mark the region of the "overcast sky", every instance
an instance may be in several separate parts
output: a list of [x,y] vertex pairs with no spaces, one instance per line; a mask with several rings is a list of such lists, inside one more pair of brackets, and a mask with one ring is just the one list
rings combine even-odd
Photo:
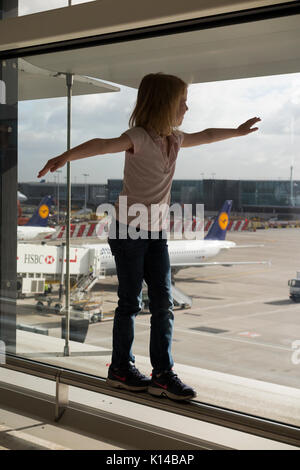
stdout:
[[[224,178],[229,179],[289,179],[291,164],[294,168],[293,179],[300,179],[300,74],[285,75],[195,84],[189,86],[187,103],[189,108],[180,129],[187,132],[195,132],[211,127],[235,127],[251,117],[257,116],[262,119],[258,132],[246,136],[212,144],[181,150],[178,157],[175,175],[176,179]],[[39,181],[35,176],[47,160],[63,152],[66,147],[66,125],[67,103],[65,97],[49,100],[40,100],[19,103],[19,182]],[[128,119],[135,103],[137,90],[117,84],[121,88],[121,92],[98,95],[89,95],[73,98],[72,147],[95,137],[109,138],[118,136],[128,128]],[[95,157],[72,162],[72,182],[84,182],[83,172],[89,174],[88,181],[92,183],[106,183],[108,178],[123,178],[124,154],[115,154]],[[68,5],[67,0],[48,0],[47,2],[38,0],[20,0],[20,15]],[[54,181],[54,175],[47,174],[45,180]],[[73,4],[84,3],[83,0],[73,0]],[[60,181],[67,175],[64,168]]]
[[[181,128],[185,132],[194,132],[213,127],[235,127],[251,117],[257,116],[262,119],[257,132],[246,136],[206,145],[181,150],[178,157],[175,175],[176,179],[222,178],[231,179],[288,179],[290,175],[290,166],[294,166],[294,179],[300,179],[300,167],[299,163],[300,149],[300,74],[285,75],[189,85],[187,106],[189,107]],[[47,160],[63,152],[66,147],[66,98],[59,98],[50,100],[39,100],[19,103],[19,181],[38,181],[35,176]],[[128,120],[136,99],[136,90],[122,86],[120,92],[97,95],[89,95],[73,98],[72,147],[95,137],[109,138],[118,136],[128,128]],[[108,178],[123,178],[124,154],[113,154],[80,160],[72,163],[72,182],[84,182],[83,173],[89,173],[88,182],[105,183]],[[53,181],[55,176],[47,174],[46,180]],[[61,180],[66,174],[64,169]]]

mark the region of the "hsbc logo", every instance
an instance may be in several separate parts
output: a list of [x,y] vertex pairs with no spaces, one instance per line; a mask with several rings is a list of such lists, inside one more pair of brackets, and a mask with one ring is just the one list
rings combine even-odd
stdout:
[[44,255],[30,254],[25,254],[24,259],[24,263],[29,264],[44,264],[42,263],[50,264],[54,263],[55,259],[52,255],[47,255],[45,258]]
[[43,260],[43,255],[29,254],[25,254],[24,261],[24,263],[29,264],[41,264]]

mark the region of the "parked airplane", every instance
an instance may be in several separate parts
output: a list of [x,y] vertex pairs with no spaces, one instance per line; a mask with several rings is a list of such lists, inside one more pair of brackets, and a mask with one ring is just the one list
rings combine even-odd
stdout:
[[[216,256],[223,250],[227,250],[237,246],[235,242],[225,240],[232,204],[232,200],[227,200],[223,205],[216,219],[206,236],[203,240],[168,240],[168,248],[172,273],[172,277],[182,269],[194,266],[220,265],[225,266],[230,266],[236,264],[251,264],[255,263],[264,264],[269,262],[263,261],[259,262],[210,262],[206,260]],[[112,275],[116,274],[116,269],[114,259],[109,246],[106,242],[101,249],[101,265],[107,275]],[[98,248],[100,245],[93,245]],[[90,247],[91,245],[86,245]]]
[[17,195],[18,201],[21,201],[22,202],[27,200],[28,199],[26,195],[25,195],[19,191],[17,191]]
[[38,207],[33,215],[25,225],[19,225],[17,229],[17,237],[19,241],[24,241],[35,240],[39,238],[43,238],[47,234],[54,233],[56,229],[48,227],[48,220],[51,206],[53,203],[53,196],[45,196],[40,203]]

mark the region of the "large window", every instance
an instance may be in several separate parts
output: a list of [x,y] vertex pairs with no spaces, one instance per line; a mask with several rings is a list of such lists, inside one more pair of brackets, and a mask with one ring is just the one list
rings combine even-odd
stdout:
[[[9,151],[15,161],[18,153],[18,227],[11,225],[18,234],[17,242],[1,238],[1,269],[8,274],[1,284],[3,302],[1,314],[2,336],[8,350],[20,356],[104,377],[111,358],[113,314],[117,304],[117,280],[105,239],[98,240],[95,230],[95,212],[98,202],[112,202],[118,193],[123,173],[124,155],[118,154],[93,157],[72,163],[71,291],[72,317],[70,355],[65,355],[64,285],[65,266],[64,225],[66,206],[66,168],[37,180],[37,174],[47,160],[63,152],[67,141],[67,97],[66,74],[74,74],[72,105],[71,146],[96,137],[116,137],[126,130],[141,78],[149,72],[163,72],[177,75],[189,82],[188,111],[182,126],[184,132],[194,132],[209,128],[235,127],[253,116],[262,117],[258,132],[242,137],[179,151],[171,198],[180,203],[204,203],[206,231],[226,199],[232,199],[231,230],[227,231],[227,240],[237,243],[235,248],[219,251],[212,259],[207,248],[203,267],[194,265],[206,241],[195,241],[193,254],[187,252],[183,241],[181,250],[187,266],[172,270],[176,288],[185,295],[186,302],[176,301],[173,352],[176,370],[183,380],[196,388],[199,401],[299,426],[300,343],[298,301],[300,293],[287,283],[299,272],[300,241],[297,223],[300,219],[298,188],[300,177],[299,153],[300,57],[299,15],[277,19],[219,27],[156,37],[7,60],[1,69],[1,151],[6,160]],[[149,348],[150,314],[148,310],[145,288],[144,309],[136,319],[134,351],[138,368],[150,375]],[[37,210],[44,196],[50,196],[48,222],[44,228],[54,229],[43,235],[33,226],[31,236],[25,223]],[[14,214],[15,200],[1,212],[1,231],[5,234]],[[269,219],[288,220],[287,213],[294,224],[268,225]],[[8,184],[8,173],[2,172],[2,197]],[[92,285],[90,281],[91,268],[97,271],[98,281]],[[17,256],[17,264],[9,259],[8,248]],[[19,293],[16,308],[11,300],[15,291]],[[175,256],[170,239],[169,244],[171,263]],[[253,223],[263,219],[263,230]]]

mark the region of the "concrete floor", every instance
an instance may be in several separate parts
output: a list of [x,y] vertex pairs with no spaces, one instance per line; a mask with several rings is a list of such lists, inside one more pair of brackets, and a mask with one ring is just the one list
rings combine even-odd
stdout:
[[120,447],[114,446],[102,441],[85,436],[75,431],[69,431],[53,423],[20,414],[12,409],[8,409],[0,406],[0,450],[93,450],[98,450],[115,451],[122,450]]

